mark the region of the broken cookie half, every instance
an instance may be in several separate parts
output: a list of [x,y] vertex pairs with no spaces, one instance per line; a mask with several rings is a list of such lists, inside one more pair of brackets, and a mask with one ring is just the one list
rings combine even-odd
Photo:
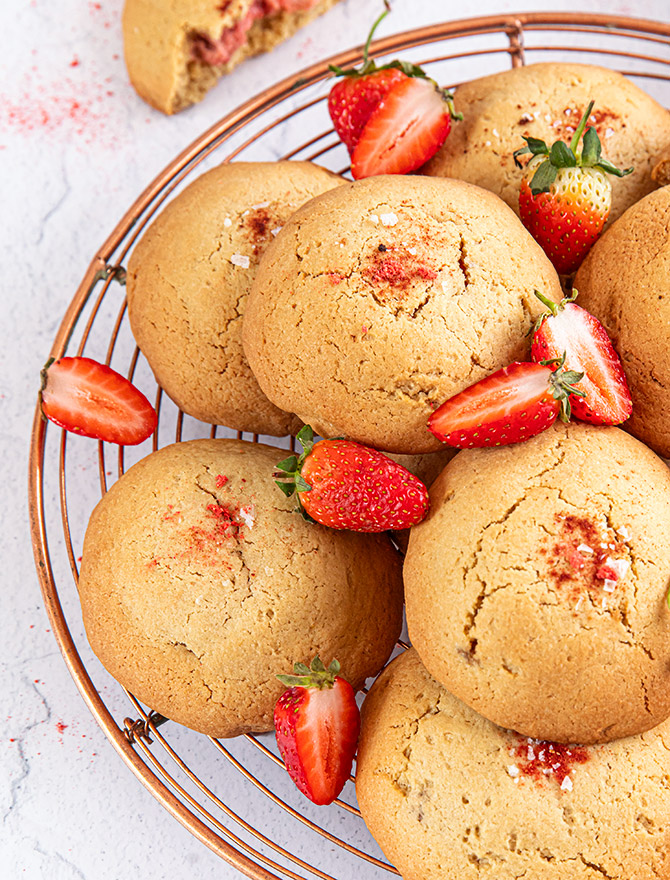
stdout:
[[173,114],[201,100],[220,78],[247,58],[270,50],[334,5],[339,0],[126,0],[123,16],[123,27],[125,60],[131,81],[139,95],[151,105],[167,114]]

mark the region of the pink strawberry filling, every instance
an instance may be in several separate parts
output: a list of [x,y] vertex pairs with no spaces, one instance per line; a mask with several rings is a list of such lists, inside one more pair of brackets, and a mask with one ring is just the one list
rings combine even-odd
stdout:
[[[288,12],[296,12],[309,10],[317,4],[320,0],[254,0],[245,15],[233,25],[225,29],[217,40],[212,40],[208,35],[199,33],[192,36],[191,41],[191,51],[194,58],[208,65],[215,66],[225,64],[237,49],[245,43],[248,33],[255,21],[283,11]],[[223,3],[220,8],[223,13],[228,4]]]

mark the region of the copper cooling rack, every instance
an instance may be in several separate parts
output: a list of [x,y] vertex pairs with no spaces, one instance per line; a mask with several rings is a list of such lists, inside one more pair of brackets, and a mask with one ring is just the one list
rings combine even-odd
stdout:
[[[165,201],[212,164],[233,160],[309,159],[340,173],[348,172],[347,154],[332,132],[326,108],[328,63],[348,66],[361,58],[360,47],[318,64],[256,96],[220,121],[174,160],[136,200],[90,264],[58,330],[50,355],[85,354],[112,364],[155,399],[160,424],[153,438],[138,448],[125,449],[72,436],[44,423],[36,411],[31,442],[29,499],[34,552],[46,607],[63,656],[87,705],[123,759],[158,800],[197,837],[246,876],[262,880],[333,880],[381,878],[395,873],[368,834],[357,810],[352,779],[334,806],[316,809],[299,795],[283,770],[271,736],[243,737],[223,743],[188,731],[151,711],[109,678],[86,645],[77,598],[78,559],[88,514],[111,480],[119,476],[134,460],[167,443],[198,436],[236,436],[230,430],[204,425],[181,413],[161,391],[132,339],[126,317],[123,267],[138,237]],[[537,61],[573,60],[613,67],[629,76],[668,107],[670,103],[670,24],[629,18],[551,13],[485,17],[442,24],[389,37],[372,45],[374,56],[398,54],[422,64],[441,84],[453,86],[476,76]]]

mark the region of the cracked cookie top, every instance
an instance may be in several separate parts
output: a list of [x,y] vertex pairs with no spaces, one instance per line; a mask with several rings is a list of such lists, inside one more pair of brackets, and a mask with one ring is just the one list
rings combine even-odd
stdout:
[[139,240],[131,256],[127,274],[128,314],[133,334],[161,386],[183,411],[201,420],[248,432],[279,436],[298,431],[301,422],[294,416],[277,408],[263,394],[243,354],[241,332],[246,299],[262,253],[292,213],[309,199],[342,183],[341,178],[309,162],[225,163],[201,176],[166,206]]
[[666,877],[670,870],[667,831],[670,821],[669,722],[643,734],[603,745],[577,746],[528,739],[496,726],[458,700],[430,676],[412,648],[393,661],[378,678],[364,702],[356,775],[357,800],[365,822],[384,852],[406,880],[479,880],[483,877],[510,880],[525,877],[534,880],[649,880]]
[[602,742],[647,730],[670,715],[670,611],[665,601],[670,584],[670,471],[655,454],[620,429],[558,423],[543,434],[515,446],[460,452],[431,487],[431,510],[425,522],[412,530],[404,568],[409,636],[426,666],[447,688],[492,721],[531,737],[563,742]]
[[244,351],[264,393],[278,406],[296,413],[323,435],[343,435],[386,451],[421,454],[441,446],[425,425],[430,414],[442,401],[493,371],[528,354],[528,332],[542,308],[532,292],[540,288],[553,300],[561,297],[559,281],[547,258],[511,211],[496,196],[460,181],[396,175],[376,177],[343,185],[312,200],[295,213],[264,254],[247,303],[243,331]]
[[631,205],[654,189],[651,173],[658,155],[670,142],[670,113],[630,80],[613,70],[592,65],[549,62],[529,65],[504,71],[465,83],[455,90],[455,108],[464,115],[463,121],[454,127],[442,148],[422,169],[423,173],[466,180],[497,193],[513,210],[518,211],[519,189],[523,172],[515,166],[513,152],[523,145],[523,136],[529,136],[553,143],[557,138],[569,143],[582,114],[593,98],[595,105],[590,121],[600,137],[604,155],[619,168],[634,167],[632,174],[613,183],[611,219],[615,219]]
[[274,675],[319,655],[326,661],[339,659],[345,676],[356,689],[383,666],[401,630],[403,599],[399,557],[386,536],[331,530],[307,522],[294,512],[294,502],[279,493],[272,479],[274,466],[286,450],[234,440],[194,440],[168,446],[141,460],[113,485],[94,510],[85,537],[79,585],[84,622],[91,646],[111,674],[146,704],[170,718],[202,732],[221,737],[271,729],[274,704],[284,688]]
[[666,186],[648,196],[627,210],[605,233],[588,254],[575,279],[575,286],[579,293],[579,303],[603,323],[615,346],[624,366],[633,401],[633,413],[625,425],[628,430],[663,456],[670,457],[670,333],[670,187]]

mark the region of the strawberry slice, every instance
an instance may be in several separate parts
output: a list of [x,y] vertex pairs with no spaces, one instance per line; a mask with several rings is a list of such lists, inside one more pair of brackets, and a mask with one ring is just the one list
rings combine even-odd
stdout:
[[305,517],[331,528],[370,532],[406,529],[425,518],[429,503],[428,493],[424,484],[408,470],[379,451],[349,440],[339,439],[322,440],[314,444],[311,426],[306,426],[296,435],[304,450],[299,457],[293,455],[277,464],[277,485],[289,497],[297,491],[301,511]]
[[583,378],[583,374],[562,369],[562,360],[545,363],[514,363],[497,371],[446,401],[429,417],[428,428],[442,441],[457,448],[490,447],[520,442],[540,433],[551,425],[559,417],[567,423],[571,413],[571,396],[583,394],[573,386]]
[[301,792],[316,804],[323,805],[331,803],[341,791],[350,775],[360,730],[360,715],[352,686],[339,675],[340,663],[334,659],[327,670],[317,655],[310,667],[301,663],[294,664],[294,675],[277,675],[278,679],[288,687],[275,704],[274,723],[278,747],[289,774]]
[[432,80],[425,78],[409,78],[395,84],[371,115],[363,130],[353,153],[351,169],[353,177],[357,179],[379,174],[404,174],[415,170],[431,158],[443,144],[450,130],[453,108],[450,96],[436,86]]
[[48,419],[66,430],[85,436],[122,445],[135,445],[145,440],[154,432],[157,422],[156,412],[145,396],[123,376],[109,367],[87,357],[63,357],[57,360],[48,362],[42,372],[42,386],[40,394],[42,414]]
[[539,362],[557,357],[564,351],[566,369],[584,373],[584,377],[576,386],[583,392],[583,396],[571,399],[573,416],[594,424],[619,425],[630,416],[632,411],[632,400],[622,364],[603,325],[592,315],[574,302],[578,293],[574,289],[571,296],[556,304],[535,290],[535,294],[549,311],[538,320],[535,327],[531,351],[532,360]]

